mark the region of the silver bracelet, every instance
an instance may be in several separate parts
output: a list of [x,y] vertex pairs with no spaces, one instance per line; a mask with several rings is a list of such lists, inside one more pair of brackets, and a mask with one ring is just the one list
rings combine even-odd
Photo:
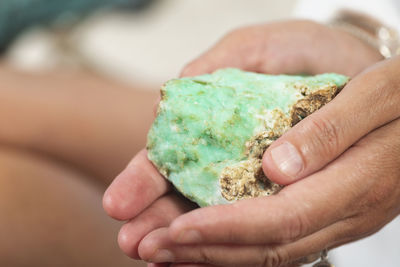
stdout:
[[329,24],[330,26],[344,31],[350,34],[374,48],[385,58],[390,58],[400,54],[400,37],[396,30],[381,23],[370,16],[347,10],[342,10]]

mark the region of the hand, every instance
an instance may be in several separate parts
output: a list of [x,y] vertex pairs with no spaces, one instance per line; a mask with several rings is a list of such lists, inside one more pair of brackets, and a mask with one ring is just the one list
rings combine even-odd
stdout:
[[182,76],[192,76],[212,72],[218,68],[234,67],[255,72],[277,74],[296,74],[303,73],[314,74],[328,72],[335,72],[351,76],[356,75],[367,67],[381,60],[382,56],[373,48],[344,31],[332,28],[309,21],[288,21],[241,28],[233,31],[220,40],[214,47],[186,66],[182,72]]
[[[182,75],[190,76],[212,71],[218,68],[227,67],[237,67],[248,70],[272,73],[314,73],[330,71],[336,71],[350,75],[357,73],[369,65],[381,59],[380,55],[363,43],[344,32],[337,31],[312,22],[300,21],[271,24],[244,28],[231,32],[209,51],[191,63],[183,70]],[[110,216],[120,220],[129,220],[122,228],[118,238],[121,249],[130,257],[139,258],[137,249],[141,240],[149,233],[156,229],[168,226],[174,218],[194,208],[189,202],[180,198],[172,192],[170,186],[147,159],[145,150],[136,156],[125,170],[117,177],[104,196],[104,207]],[[344,64],[345,68],[341,68]]]
[[[189,266],[181,263],[192,262],[214,266],[284,266],[301,262],[303,257],[356,240],[376,232],[400,213],[400,57],[379,64],[358,76],[348,84],[342,93],[324,108],[306,118],[274,144],[275,147],[284,142],[291,142],[300,152],[306,163],[313,162],[314,173],[286,187],[278,195],[240,201],[233,204],[210,207],[195,210],[175,219],[170,226],[157,229],[145,237],[139,245],[139,253],[144,260],[155,262],[175,262],[174,266]],[[264,162],[271,162],[268,151]],[[282,179],[278,174],[276,180]],[[270,171],[268,163],[266,169]]]

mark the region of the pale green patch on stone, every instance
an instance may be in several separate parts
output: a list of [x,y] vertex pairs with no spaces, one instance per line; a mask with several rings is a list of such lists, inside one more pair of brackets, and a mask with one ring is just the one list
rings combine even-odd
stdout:
[[211,74],[168,81],[161,90],[162,99],[159,105],[157,117],[148,135],[148,157],[158,169],[183,195],[202,206],[229,203],[240,199],[275,194],[281,187],[269,181],[262,172],[261,167],[262,154],[270,144],[299,121],[331,100],[348,81],[348,77],[337,74],[325,74],[313,76],[268,75],[246,72],[236,69],[223,69]]

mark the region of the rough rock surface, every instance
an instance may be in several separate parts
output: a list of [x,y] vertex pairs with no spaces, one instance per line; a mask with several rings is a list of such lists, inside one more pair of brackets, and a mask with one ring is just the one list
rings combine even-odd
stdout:
[[237,69],[223,69],[211,74],[168,81],[161,90],[162,98],[159,107],[157,117],[148,135],[148,157],[158,169],[183,195],[202,206],[229,203],[240,199],[274,194],[280,190],[280,186],[271,182],[263,173],[261,167],[261,160],[263,153],[270,144],[303,118],[317,110],[332,99],[348,81],[348,77],[337,74],[324,74],[312,76],[267,75],[241,71]]

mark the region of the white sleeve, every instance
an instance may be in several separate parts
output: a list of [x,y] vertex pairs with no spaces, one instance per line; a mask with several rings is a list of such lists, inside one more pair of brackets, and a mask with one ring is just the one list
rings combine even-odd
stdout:
[[327,22],[335,13],[337,11],[344,8],[361,12],[372,16],[388,26],[396,29],[400,31],[400,0],[334,0],[323,1],[321,0],[299,0],[294,11],[294,16],[298,18],[305,18],[315,20],[321,22]]

